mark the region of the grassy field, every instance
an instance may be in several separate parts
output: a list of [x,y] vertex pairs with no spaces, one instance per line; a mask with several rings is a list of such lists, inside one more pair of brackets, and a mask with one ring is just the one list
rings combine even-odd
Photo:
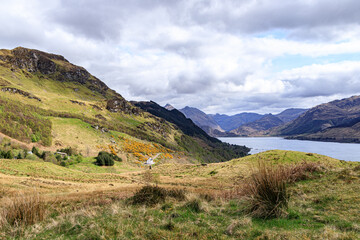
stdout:
[[[226,162],[203,165],[199,164],[159,164],[150,171],[125,162],[117,162],[113,167],[100,167],[93,165],[93,158],[86,158],[80,163],[72,165],[67,168],[41,161],[21,160],[0,160],[1,204],[3,212],[9,202],[26,197],[18,193],[35,193],[40,196],[44,205],[44,218],[33,224],[25,224],[12,225],[6,222],[2,214],[1,238],[6,239],[360,239],[360,168],[358,163],[341,161],[320,155],[297,152],[274,150]],[[264,219],[256,217],[247,212],[247,203],[240,193],[244,183],[256,169],[260,160],[276,166],[285,165],[290,166],[304,162],[320,164],[321,171],[311,173],[304,179],[287,184],[290,197],[286,214],[277,218]],[[178,199],[169,196],[163,201],[151,206],[130,204],[128,198],[146,184],[157,185],[165,189],[185,189],[185,199]]]

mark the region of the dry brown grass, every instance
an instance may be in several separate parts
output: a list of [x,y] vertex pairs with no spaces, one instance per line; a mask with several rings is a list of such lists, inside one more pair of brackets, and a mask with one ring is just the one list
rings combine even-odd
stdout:
[[39,221],[43,220],[46,214],[46,205],[44,199],[40,194],[36,193],[26,195],[20,192],[17,196],[11,199],[9,198],[2,211],[1,214],[2,223],[9,224],[14,226],[23,225],[31,225]]
[[287,189],[286,182],[287,169],[283,166],[274,167],[274,166],[266,164],[264,161],[259,162],[258,170],[249,178],[244,190],[247,199],[249,203],[249,209],[248,209],[253,216],[261,218],[265,218],[279,217],[283,215],[288,206],[289,195]]
[[322,170],[322,166],[318,163],[312,162],[304,162],[290,166],[280,165],[275,166],[259,160],[257,170],[248,178],[245,181],[240,190],[235,189],[230,193],[236,196],[244,196],[249,203],[249,211],[253,216],[266,219],[267,218],[271,218],[283,216],[286,212],[290,196],[287,190],[287,184],[310,178],[310,173],[318,172]]

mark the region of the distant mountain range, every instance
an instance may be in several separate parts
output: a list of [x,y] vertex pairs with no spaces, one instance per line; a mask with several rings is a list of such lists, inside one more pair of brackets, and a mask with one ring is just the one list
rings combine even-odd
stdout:
[[337,100],[319,105],[310,109],[304,114],[300,116],[293,121],[272,131],[271,134],[274,135],[288,136],[290,138],[325,141],[348,142],[360,142],[360,96],[353,96],[353,97]]
[[[262,135],[271,128],[276,127],[295,119],[297,117],[306,111],[306,109],[295,109],[297,108],[287,109],[280,113],[275,115],[269,114],[262,115],[257,113],[249,113],[245,112],[230,116],[223,114],[207,114],[196,108],[186,106],[185,108],[179,109],[186,117],[191,119],[194,123],[210,135],[216,137],[252,136]],[[164,107],[168,109],[173,109],[172,105],[168,104]]]
[[214,137],[228,137],[241,136],[245,137],[258,136],[282,136],[287,138],[296,139],[324,141],[347,142],[360,142],[360,96],[352,96],[352,97],[321,104],[310,109],[305,109],[293,108],[287,109],[278,114],[267,114],[263,115],[255,113],[241,113],[230,116],[223,114],[207,114],[198,109],[191,107],[186,107],[179,110],[181,112],[207,133]]

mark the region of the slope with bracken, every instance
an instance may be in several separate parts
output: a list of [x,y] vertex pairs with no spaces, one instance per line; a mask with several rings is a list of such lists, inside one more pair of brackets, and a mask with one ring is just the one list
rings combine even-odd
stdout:
[[[143,111],[125,100],[122,96],[111,89],[83,68],[72,64],[60,55],[50,54],[36,50],[19,47],[12,50],[0,50],[0,131],[8,136],[28,144],[32,142],[43,148],[54,150],[58,148],[69,146],[77,147],[83,154],[94,155],[102,149],[113,150],[124,157],[132,157],[134,152],[129,152],[125,146],[124,139],[135,144],[145,144],[154,146],[158,143],[170,151],[186,153],[183,157],[193,159],[195,154],[199,160],[207,160],[206,153],[202,152],[190,152],[182,146],[178,139],[183,139],[185,134],[174,125],[165,120]],[[228,160],[221,155],[219,161]],[[139,153],[146,157],[147,153]],[[242,155],[247,154],[245,149]],[[201,142],[206,147],[207,143]]]

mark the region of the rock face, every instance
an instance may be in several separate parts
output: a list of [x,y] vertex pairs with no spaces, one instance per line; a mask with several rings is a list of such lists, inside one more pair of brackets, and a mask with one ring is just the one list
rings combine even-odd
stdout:
[[128,114],[132,114],[137,115],[140,113],[139,109],[133,106],[123,98],[113,98],[115,99],[108,100],[107,103],[106,109],[111,112],[122,112]]
[[1,60],[10,65],[12,69],[21,69],[31,73],[37,72],[41,73],[59,81],[70,81],[85,85],[92,90],[100,93],[105,95],[109,89],[106,84],[101,81],[92,75],[82,67],[77,66],[72,64],[62,56],[48,53],[37,50],[24,48],[22,47],[18,47],[12,50],[2,50],[3,52],[7,51],[7,54],[0,54],[0,60]]

